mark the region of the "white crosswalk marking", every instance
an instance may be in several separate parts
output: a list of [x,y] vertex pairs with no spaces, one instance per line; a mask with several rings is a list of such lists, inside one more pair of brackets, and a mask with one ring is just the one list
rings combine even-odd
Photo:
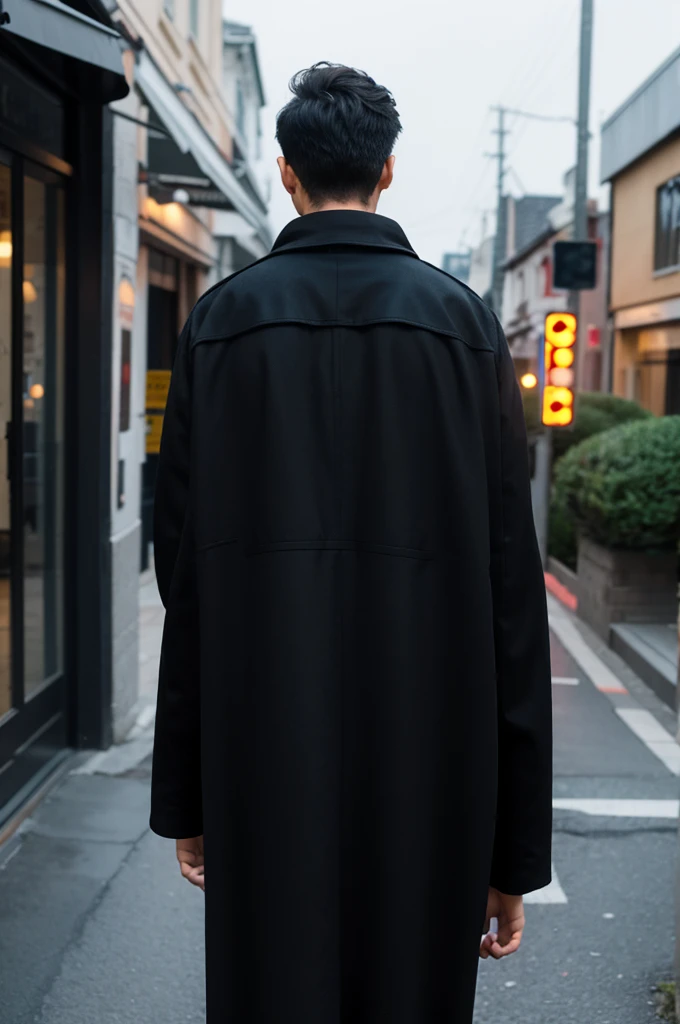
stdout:
[[553,809],[577,811],[588,815],[620,817],[641,818],[676,819],[679,813],[680,801],[673,799],[618,799],[596,798],[553,798]]
[[567,904],[568,900],[566,895],[560,883],[553,864],[552,871],[552,880],[548,886],[525,895],[524,900],[525,904],[547,905],[550,904]]
[[659,758],[674,775],[680,775],[680,747],[673,736],[668,732],[664,728],[651,713],[645,709],[635,708],[617,708],[616,713],[648,748],[654,754]]
[[568,677],[552,676],[552,685],[565,685],[574,686],[579,684],[579,680],[574,677]]

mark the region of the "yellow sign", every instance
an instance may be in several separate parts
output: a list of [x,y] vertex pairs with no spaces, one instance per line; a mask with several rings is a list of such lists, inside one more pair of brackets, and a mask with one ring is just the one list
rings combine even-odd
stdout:
[[542,421],[545,426],[560,427],[568,426],[574,421],[574,390],[575,376],[572,367],[575,355],[574,348],[576,344],[578,331],[578,322],[576,316],[570,313],[562,312],[548,314],[545,321],[545,382],[542,407]]
[[162,432],[164,416],[162,413],[154,412],[146,414],[146,454],[159,454]]
[[171,370],[148,370],[146,376],[146,406],[147,410],[165,410],[170,384],[171,374]]

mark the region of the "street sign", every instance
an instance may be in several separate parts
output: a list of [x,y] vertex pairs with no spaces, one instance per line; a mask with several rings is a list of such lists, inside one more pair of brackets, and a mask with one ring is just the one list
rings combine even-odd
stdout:
[[544,367],[544,383],[541,420],[544,425],[554,427],[564,427],[572,424],[574,413],[574,376],[575,347],[578,330],[578,321],[574,314],[563,312],[555,312],[547,315],[545,322]]
[[171,370],[148,370],[146,376],[146,409],[165,410],[170,384],[171,374]]
[[146,442],[145,446],[147,454],[152,454],[156,455],[160,453],[160,448],[164,417],[163,413],[151,412],[147,412],[146,417]]
[[556,241],[553,247],[553,287],[558,289],[577,290],[590,290],[596,288],[597,244],[593,241]]

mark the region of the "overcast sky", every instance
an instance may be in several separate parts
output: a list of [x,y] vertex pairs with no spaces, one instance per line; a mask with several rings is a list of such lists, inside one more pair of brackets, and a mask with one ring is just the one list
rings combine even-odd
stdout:
[[[542,114],[576,116],[579,0],[380,0],[293,0],[225,0],[224,16],[252,25],[256,31],[268,105],[264,112],[264,155],[273,165],[279,150],[274,139],[275,113],[288,99],[287,81],[295,71],[323,59],[361,67],[394,92],[404,129],[396,150],[395,185],[382,199],[379,211],[400,221],[420,256],[439,265],[443,252],[478,243],[485,209],[489,211],[488,230],[492,233],[495,202],[495,164],[483,155],[495,149],[495,116],[488,108],[498,103]],[[597,194],[599,125],[680,43],[680,0],[596,0],[591,103],[591,194]],[[569,124],[548,124],[511,117],[508,144],[510,172],[506,183],[513,194],[561,194],[563,173],[574,163],[575,129]],[[271,218],[276,232],[296,214],[276,179],[272,184]]]

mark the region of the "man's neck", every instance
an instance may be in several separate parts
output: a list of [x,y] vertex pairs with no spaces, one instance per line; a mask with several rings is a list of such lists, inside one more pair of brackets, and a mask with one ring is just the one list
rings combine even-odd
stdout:
[[334,211],[356,211],[368,213],[376,213],[377,208],[377,204],[365,204],[358,201],[343,203],[330,201],[322,205],[311,207],[303,211],[303,216],[312,213]]

